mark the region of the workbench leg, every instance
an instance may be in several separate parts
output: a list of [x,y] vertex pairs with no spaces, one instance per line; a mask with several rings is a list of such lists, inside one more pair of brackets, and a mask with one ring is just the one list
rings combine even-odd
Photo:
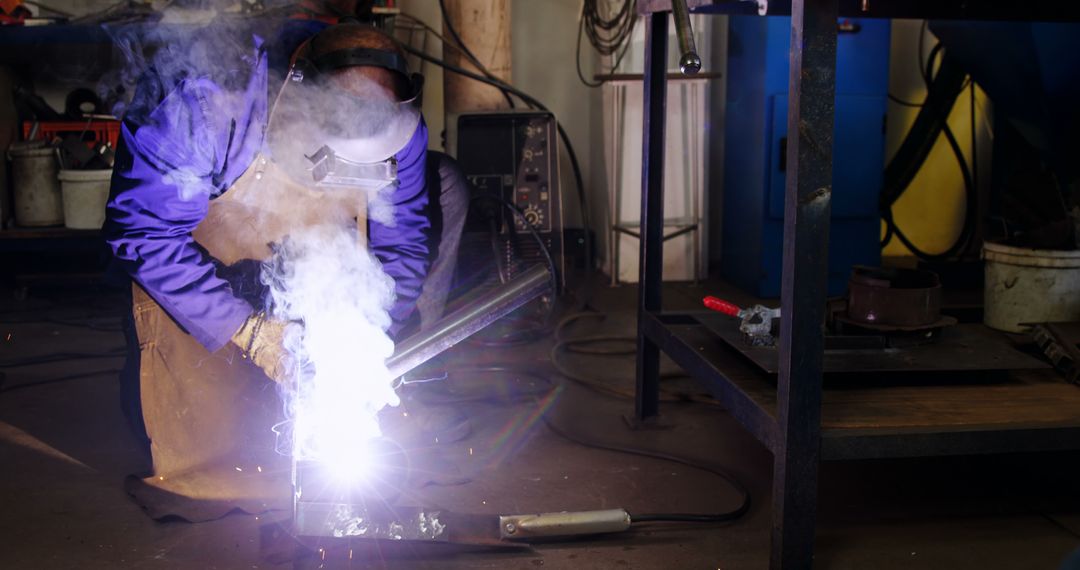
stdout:
[[646,336],[643,327],[646,315],[661,310],[663,228],[663,192],[666,106],[666,71],[669,16],[665,11],[646,15],[644,79],[642,185],[640,240],[639,293],[635,413],[640,421],[659,415],[659,382],[660,348]]
[[781,301],[783,323],[781,329],[777,413],[779,436],[774,453],[772,552],[771,569],[809,568],[812,564],[821,437],[822,367],[824,343],[823,328],[826,294],[828,237],[831,194],[838,0],[792,0],[792,38],[790,56],[787,168],[784,216],[784,239]]

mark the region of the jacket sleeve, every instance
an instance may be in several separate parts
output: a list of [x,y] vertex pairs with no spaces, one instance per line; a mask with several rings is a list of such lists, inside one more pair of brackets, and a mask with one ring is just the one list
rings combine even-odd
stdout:
[[[158,302],[179,325],[212,352],[224,346],[253,310],[250,304],[234,295],[229,283],[217,275],[213,258],[193,240],[192,232],[207,214],[210,199],[226,189],[251,161],[261,139],[261,121],[257,92],[249,85],[248,94],[257,97],[234,109],[221,109],[222,102],[250,99],[223,93],[218,84],[208,79],[183,79],[157,103],[128,113],[123,123],[103,233],[114,254],[114,259]],[[150,91],[165,92],[157,84],[147,86]]]
[[368,229],[371,251],[381,263],[385,272],[395,280],[396,300],[390,312],[393,323],[390,329],[391,336],[395,336],[405,327],[413,313],[431,262],[430,256],[432,241],[428,191],[425,178],[428,135],[426,124],[421,120],[411,139],[402,150],[395,155],[398,163],[398,182],[390,197],[393,214],[393,224],[384,224],[370,219]]

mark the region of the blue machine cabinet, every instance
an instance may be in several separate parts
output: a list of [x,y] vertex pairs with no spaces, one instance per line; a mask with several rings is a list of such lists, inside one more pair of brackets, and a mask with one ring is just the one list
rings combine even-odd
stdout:
[[[790,17],[733,16],[730,20],[725,138],[722,275],[734,284],[760,297],[780,296],[789,65]],[[828,258],[830,296],[844,293],[852,264],[880,264],[878,199],[884,167],[884,135],[889,73],[890,20],[840,20],[837,59],[832,208]]]

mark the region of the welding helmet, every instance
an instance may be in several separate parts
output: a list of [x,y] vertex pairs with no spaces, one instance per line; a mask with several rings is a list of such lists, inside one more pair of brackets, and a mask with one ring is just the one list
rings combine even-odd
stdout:
[[403,54],[390,37],[367,25],[349,23],[330,27],[304,43],[295,54],[287,76],[273,104],[268,125],[267,138],[272,158],[296,178],[311,181],[321,187],[355,187],[376,190],[395,182],[397,173],[394,155],[409,142],[420,121],[419,101],[423,83],[422,75],[410,73]]

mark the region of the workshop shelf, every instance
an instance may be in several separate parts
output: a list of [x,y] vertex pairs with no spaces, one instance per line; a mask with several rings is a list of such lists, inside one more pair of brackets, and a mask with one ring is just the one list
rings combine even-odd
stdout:
[[[831,460],[1069,450],[1080,446],[1080,391],[1050,367],[983,374],[954,381],[928,381],[911,383],[910,375],[884,382],[880,375],[865,375],[866,385],[860,385],[858,375],[846,375],[842,383],[825,378],[821,411],[822,459]],[[744,426],[772,450],[775,446],[777,397],[775,376],[762,371],[690,313],[661,314],[646,331],[674,361],[695,374]]]

